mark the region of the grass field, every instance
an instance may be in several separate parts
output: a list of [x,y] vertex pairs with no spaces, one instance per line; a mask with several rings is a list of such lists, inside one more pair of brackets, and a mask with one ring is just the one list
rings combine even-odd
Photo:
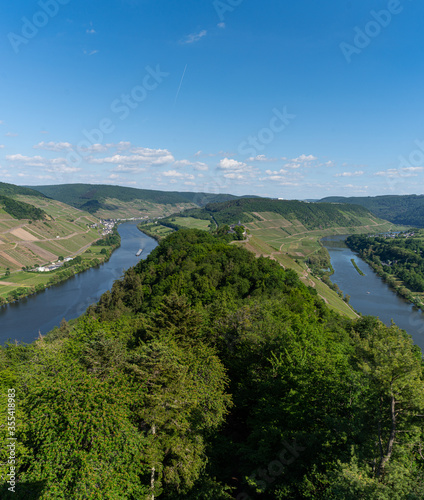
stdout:
[[210,228],[210,221],[206,220],[198,219],[191,217],[172,217],[171,222],[184,227],[194,229],[209,230]]
[[151,224],[142,224],[138,225],[139,229],[143,232],[144,232],[148,235],[158,240],[162,239],[173,232],[174,232],[174,230],[170,228],[163,226],[158,223],[153,223]]
[[[206,220],[198,219],[191,217],[180,217],[176,216],[166,220],[172,223],[185,228],[205,230],[208,231],[210,228],[210,222]],[[161,225],[159,220],[158,222],[147,224],[143,223],[138,226],[140,230],[144,232],[155,239],[160,240],[164,238],[170,234],[175,231],[174,229]]]

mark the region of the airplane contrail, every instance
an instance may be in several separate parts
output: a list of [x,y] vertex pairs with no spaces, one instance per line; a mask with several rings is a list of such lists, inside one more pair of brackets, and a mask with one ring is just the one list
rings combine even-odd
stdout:
[[184,77],[186,72],[187,66],[187,64],[186,64],[179,86],[174,102],[174,107],[175,105],[177,100],[180,92]]

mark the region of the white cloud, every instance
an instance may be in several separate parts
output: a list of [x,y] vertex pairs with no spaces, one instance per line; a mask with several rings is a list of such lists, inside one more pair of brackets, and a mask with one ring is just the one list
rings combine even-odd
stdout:
[[146,172],[147,168],[139,167],[137,166],[119,165],[117,167],[112,170],[115,172],[128,173],[136,175],[136,174],[140,174]]
[[16,137],[19,135],[16,133],[9,132],[4,135],[7,137]]
[[130,149],[132,146],[131,142],[127,141],[121,141],[117,144],[107,144],[108,147],[116,147],[117,149],[122,151]]
[[43,141],[32,147],[35,149],[39,149],[57,152],[65,150],[68,150],[73,148],[72,144],[68,142],[45,142]]
[[221,160],[220,161],[218,165],[220,169],[229,170],[238,170],[243,168],[247,166],[245,163],[234,160],[234,159],[225,158]]
[[244,179],[244,176],[242,174],[233,172],[234,173],[225,173],[224,176],[225,178],[232,179],[240,180]]
[[262,181],[268,181],[277,182],[281,185],[291,185],[296,186],[301,185],[297,181],[305,177],[299,172],[295,172],[288,170],[284,169],[276,170],[269,170],[269,169],[265,171],[266,177],[260,177],[259,180]]
[[12,176],[9,172],[8,170],[0,168],[0,175],[4,178],[11,178]]
[[88,34],[95,34],[97,33],[92,27],[91,29],[87,29],[86,32]]
[[414,167],[410,166],[412,167],[406,167],[402,168],[402,171],[407,172],[422,172],[424,169],[424,167]]
[[191,180],[195,179],[195,177],[193,174],[183,173],[176,170],[168,170],[170,171],[163,172],[162,175],[166,177],[190,179]]
[[222,29],[224,29],[226,26],[225,22],[222,22],[217,25],[217,26]]
[[352,184],[347,184],[342,187],[346,188],[351,189],[355,192],[358,193],[366,193],[368,189],[368,186],[356,186]]
[[205,30],[203,30],[198,33],[194,33],[187,36],[181,43],[185,44],[189,44],[197,42],[202,38],[206,36],[207,35],[207,31]]
[[28,167],[32,167],[41,168],[49,172],[60,173],[74,173],[82,170],[79,168],[68,165],[66,158],[59,158],[49,159],[39,156],[30,157],[19,154],[14,155],[7,155],[5,159],[13,163],[17,163],[23,166]]
[[397,177],[407,178],[408,177],[414,177],[418,176],[416,172],[421,172],[423,169],[423,167],[407,167],[399,169],[394,169],[394,168],[383,171],[376,172],[374,175],[377,176],[392,178]]
[[112,145],[108,144],[107,145],[97,144],[93,144],[86,148],[80,148],[81,151],[88,152],[93,154],[98,153],[103,153],[109,150]]
[[256,157],[252,157],[248,158],[248,161],[268,162],[272,162],[278,160],[275,158],[267,158],[266,155],[262,154],[263,155],[257,155]]
[[288,171],[284,169],[280,169],[279,171],[275,171],[267,170],[264,172],[268,175],[271,175],[286,174]]
[[185,160],[179,160],[174,163],[175,168],[188,167],[192,167],[196,170],[202,171],[206,171],[208,170],[208,166],[204,163],[200,162],[191,162],[187,160],[183,159]]
[[143,148],[132,148],[130,152],[134,154],[126,155],[117,154],[109,157],[101,158],[89,158],[88,161],[93,164],[108,164],[129,165],[152,166],[162,166],[174,162],[175,160],[172,154],[168,150]]
[[0,149],[3,149],[5,146],[1,144],[0,145]]
[[309,162],[317,160],[317,157],[316,157],[312,155],[307,155],[303,154],[298,157],[291,160],[292,162],[301,163]]
[[301,155],[288,161],[289,162],[284,165],[286,168],[293,169],[297,169],[301,167],[308,167],[312,166],[311,163],[317,160],[317,157],[310,155],[301,154]]
[[241,180],[247,177],[253,178],[258,171],[251,166],[239,161],[227,157],[219,161],[218,166],[218,170],[225,170],[224,178]]
[[364,174],[364,172],[362,171],[356,171],[354,172],[346,172],[335,174],[335,177],[345,177],[360,176]]
[[301,167],[301,164],[297,163],[287,163],[284,165],[286,168],[293,169],[297,169]]
[[100,51],[98,50],[93,50],[89,51],[85,49],[83,51],[84,55],[91,56],[96,54]]

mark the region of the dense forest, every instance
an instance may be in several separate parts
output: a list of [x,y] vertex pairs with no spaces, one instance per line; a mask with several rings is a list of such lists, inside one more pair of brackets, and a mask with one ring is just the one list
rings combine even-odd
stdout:
[[356,235],[349,236],[345,242],[350,248],[359,253],[360,257],[370,263],[381,276],[387,280],[392,276],[402,280],[406,287],[415,292],[424,292],[424,232],[417,230],[414,232],[402,233],[395,237]]
[[424,493],[423,425],[424,392],[422,356],[408,335],[395,326],[387,327],[371,316],[352,321],[331,312],[313,289],[302,284],[293,270],[285,270],[274,261],[257,257],[204,231],[181,230],[168,236],[150,255],[128,271],[88,312],[70,325],[66,323],[30,345],[11,343],[0,349],[0,380],[3,396],[13,387],[17,404],[8,414],[16,424],[16,492],[9,491],[9,458],[6,397],[2,406],[1,499],[129,499],[210,500],[239,499],[423,499]]
[[0,195],[6,196],[8,197],[12,197],[16,195],[20,195],[31,196],[41,198],[45,198],[45,195],[33,189],[15,185],[7,183],[0,182]]
[[353,204],[365,207],[378,217],[392,222],[398,224],[403,224],[409,226],[420,227],[424,227],[424,195],[385,195],[373,197],[326,197],[319,202],[334,203]]
[[253,198],[244,198],[242,199],[219,203],[210,203],[203,209],[206,213],[213,217],[218,224],[233,224],[239,221],[243,223],[255,221],[255,216],[252,212],[273,212],[282,216],[292,222],[298,221],[308,229],[319,229],[336,226],[345,227],[349,227],[363,225],[364,221],[359,218],[373,219],[373,217],[368,210],[362,207],[349,205],[320,204],[297,201],[263,199]]
[[0,207],[7,213],[13,217],[18,219],[42,220],[48,216],[43,210],[36,207],[30,204],[18,201],[6,196],[0,195]]

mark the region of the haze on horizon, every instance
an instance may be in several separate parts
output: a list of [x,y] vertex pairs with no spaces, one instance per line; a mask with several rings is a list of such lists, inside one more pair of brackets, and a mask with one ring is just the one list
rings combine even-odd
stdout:
[[71,183],[111,184],[148,189],[246,194],[294,199],[322,198],[326,196],[369,196],[389,194],[420,194],[424,171],[424,129],[421,118],[424,106],[420,85],[424,72],[420,51],[424,37],[421,24],[424,5],[414,1],[390,0],[376,2],[332,0],[323,5],[304,0],[294,3],[239,0],[186,1],[182,3],[146,0],[44,0],[34,1],[24,0],[4,8],[0,21],[2,37],[0,83],[2,99],[0,110],[0,181],[23,185]]

